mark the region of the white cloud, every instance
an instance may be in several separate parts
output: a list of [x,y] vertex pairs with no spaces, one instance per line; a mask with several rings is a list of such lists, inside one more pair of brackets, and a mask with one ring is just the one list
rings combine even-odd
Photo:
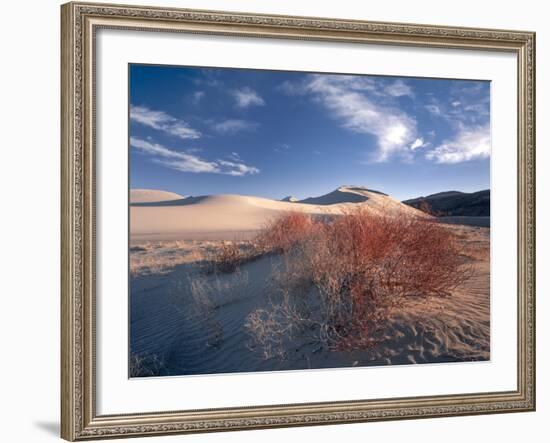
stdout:
[[257,123],[239,119],[229,119],[214,124],[213,129],[217,132],[221,134],[234,134],[243,131],[252,131],[259,127]]
[[265,105],[265,101],[255,91],[248,87],[243,88],[231,91],[231,93],[235,99],[237,107],[242,108],[247,108],[253,106],[261,106]]
[[130,110],[130,119],[138,123],[152,128],[178,137],[184,139],[196,139],[202,136],[200,132],[192,128],[184,121],[176,118],[162,111],[152,110],[145,106],[139,106],[131,105]]
[[[379,96],[389,96],[389,94],[385,93],[383,87],[373,78],[363,76],[335,75],[329,75],[329,77],[336,81],[344,83],[352,90],[364,92],[368,91],[373,94]],[[294,82],[286,80],[276,88],[288,95],[305,95],[311,92],[309,86],[312,75],[302,81]]]
[[187,172],[220,172],[216,163],[203,160],[196,156],[187,152],[183,152],[171,150],[159,144],[143,140],[135,137],[130,137],[130,145],[134,148],[144,153],[154,156],[154,161],[170,167],[176,169]]
[[425,105],[425,109],[432,114],[438,116],[442,116],[443,114],[443,112],[440,106],[437,104],[432,103],[432,104]]
[[412,144],[410,147],[410,149],[414,151],[415,150],[421,148],[425,146],[424,140],[421,138],[417,138]]
[[196,91],[191,95],[191,99],[192,103],[196,105],[200,103],[200,101],[205,97],[205,93],[206,92],[198,90],[200,91]]
[[289,144],[285,143],[277,143],[274,148],[273,148],[275,152],[279,152],[279,153],[283,152],[287,152],[291,147]]
[[199,86],[207,86],[207,87],[220,89],[225,85],[220,79],[219,81],[219,76],[221,72],[219,69],[211,68],[203,68],[199,70],[202,76],[193,78],[192,82]]
[[465,127],[463,124],[456,135],[452,138],[443,142],[438,146],[426,153],[426,158],[437,163],[443,163],[452,164],[477,159],[488,158],[490,155],[491,145],[490,129],[488,123],[487,125],[475,127]]
[[425,107],[430,113],[446,122],[454,133],[430,150],[425,150],[425,158],[440,163],[450,164],[490,157],[491,142],[490,138],[489,117],[490,96],[488,91],[483,88],[481,82],[473,83],[469,82],[465,87],[462,82],[456,82],[451,89],[449,100],[443,101],[432,98],[429,104]]
[[488,119],[489,115],[490,101],[490,95],[489,90],[483,87],[482,82],[471,82],[455,81],[450,88],[448,100],[439,100],[432,96],[429,103],[424,108],[433,115],[444,120],[459,130],[459,124],[468,124],[472,126],[477,126],[484,125]]
[[230,160],[238,163],[242,163],[242,160],[237,152],[232,152],[225,157]]
[[410,86],[406,84],[403,80],[399,79],[394,82],[386,87],[385,90],[386,93],[393,97],[410,96],[408,97],[414,98],[414,94]]
[[415,98],[415,91],[404,79],[398,79],[391,81],[374,77],[363,77],[343,75],[325,75],[313,74],[298,82],[283,82],[278,88],[289,95],[312,95],[315,101],[323,105],[334,119],[340,122],[343,127],[356,133],[373,135],[376,139],[376,152],[371,156],[370,161],[384,162],[393,157],[398,157],[405,161],[410,161],[419,155],[424,155],[426,159],[441,163],[454,163],[488,157],[490,153],[490,139],[481,128],[488,128],[489,96],[480,84],[460,84],[452,88],[448,100],[443,101],[437,98],[433,92],[428,92],[419,105],[435,117],[445,122],[454,134],[433,148],[436,135],[434,129],[419,135],[416,118],[401,107],[396,98],[404,96]]
[[386,161],[393,155],[399,155],[410,160],[410,147],[416,138],[416,120],[397,108],[380,103],[363,92],[369,90],[371,83],[364,80],[371,80],[364,77],[312,75],[307,86],[308,90],[332,113],[333,117],[341,121],[342,126],[353,132],[374,135],[377,139],[378,148],[371,160],[381,162]]
[[167,148],[159,144],[150,142],[136,137],[130,137],[130,144],[133,148],[141,152],[152,156],[154,162],[160,164],[169,168],[184,172],[201,173],[212,173],[236,176],[243,176],[249,174],[256,174],[260,172],[258,168],[244,164],[238,156],[231,161],[220,160],[212,161],[205,160],[189,152],[175,151]]
[[465,111],[475,113],[476,115],[472,116],[475,118],[476,116],[481,118],[484,117],[488,117],[489,115],[489,107],[487,102],[478,102],[480,103],[476,103],[465,106],[464,109]]
[[278,85],[277,89],[288,95],[301,95],[307,92],[305,89],[304,85],[300,82],[294,82],[287,80],[286,80],[279,85]]
[[258,168],[251,166],[246,165],[243,163],[239,163],[231,161],[221,160],[221,159],[216,161],[220,166],[225,167],[226,171],[225,174],[235,176],[243,176],[249,174],[256,174],[260,172]]

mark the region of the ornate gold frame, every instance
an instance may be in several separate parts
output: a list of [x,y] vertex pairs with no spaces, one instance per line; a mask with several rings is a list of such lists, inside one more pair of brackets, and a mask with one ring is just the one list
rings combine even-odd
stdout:
[[[535,407],[535,34],[531,32],[464,28],[281,16],[101,4],[69,3],[61,7],[62,27],[62,116],[62,215],[61,385],[61,436],[70,441],[103,438],[341,423],[522,411],[533,411]],[[518,62],[518,338],[518,378],[516,391],[407,398],[167,412],[163,411],[141,414],[98,416],[95,410],[94,326],[95,268],[94,75],[94,34],[100,28],[179,32],[366,43],[504,51],[516,53]]]

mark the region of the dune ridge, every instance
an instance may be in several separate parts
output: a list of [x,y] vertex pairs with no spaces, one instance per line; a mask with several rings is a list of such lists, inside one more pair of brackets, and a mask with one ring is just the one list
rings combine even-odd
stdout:
[[130,203],[153,203],[182,199],[185,197],[176,193],[167,191],[160,190],[144,189],[130,189]]
[[[233,240],[238,235],[259,230],[271,219],[285,212],[298,211],[317,216],[331,216],[338,215],[358,205],[376,213],[413,215],[427,218],[427,215],[416,209],[406,205],[385,194],[360,187],[343,186],[325,195],[296,202],[275,200],[261,197],[227,194],[192,197],[184,197],[177,194],[160,191],[140,192],[141,199],[130,203],[130,232],[132,239],[151,239],[160,240],[191,239],[200,234],[210,233],[213,237],[218,239],[224,236],[229,240]],[[159,192],[160,201],[151,200],[155,192]]]

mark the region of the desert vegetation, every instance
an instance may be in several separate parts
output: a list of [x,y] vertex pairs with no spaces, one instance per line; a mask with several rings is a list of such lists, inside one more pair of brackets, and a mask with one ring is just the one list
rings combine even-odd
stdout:
[[211,241],[180,240],[176,241],[166,241],[144,242],[130,247],[130,276],[134,278],[146,276],[170,274],[177,266],[192,264],[200,266],[206,273],[219,272],[233,272],[240,265],[253,258],[257,255],[253,246],[249,241]]
[[298,244],[303,242],[311,237],[314,232],[320,227],[320,223],[314,221],[312,217],[306,214],[299,212],[289,212],[267,222],[259,234],[255,237],[254,242],[257,248],[264,253],[287,253]]
[[246,235],[229,233],[219,238],[133,241],[130,251],[132,306],[132,355],[130,359],[131,377],[288,369],[485,360],[489,355],[489,230],[485,228],[444,224],[438,218],[386,210],[374,211],[364,205],[350,205],[341,207],[339,214],[287,210],[265,218],[260,228]]
[[256,242],[264,253],[270,251],[283,255],[283,265],[274,276],[279,291],[271,299],[268,306],[256,310],[248,316],[246,326],[252,337],[252,346],[260,348],[265,357],[283,356],[288,342],[304,339],[328,350],[345,350],[366,349],[379,342],[383,328],[392,312],[413,297],[445,297],[470,277],[473,270],[465,262],[455,235],[451,229],[434,221],[415,217],[396,217],[372,214],[363,209],[355,209],[329,221],[316,221],[306,214],[290,213],[272,221],[259,235]]
[[148,353],[136,354],[134,353],[130,355],[129,364],[129,377],[145,377],[165,375],[165,366],[162,360],[155,354]]

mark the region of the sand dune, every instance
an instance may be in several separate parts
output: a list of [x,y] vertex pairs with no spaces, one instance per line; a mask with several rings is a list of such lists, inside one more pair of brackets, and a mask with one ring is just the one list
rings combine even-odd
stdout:
[[281,201],[286,202],[298,202],[298,199],[296,197],[292,196],[288,196],[282,199],[281,200]]
[[[364,188],[343,186],[332,192],[323,196],[306,199],[300,202],[288,202],[250,196],[234,195],[220,195],[193,197],[183,197],[177,194],[160,191],[139,190],[136,194],[136,200],[131,202],[130,219],[130,231],[132,240],[157,240],[225,238],[231,240],[262,228],[269,220],[285,212],[292,211],[299,211],[314,215],[325,216],[337,215],[359,205],[377,213],[389,213],[425,216],[425,214],[382,193]],[[161,198],[157,201],[151,200],[156,194]]]
[[135,203],[158,202],[169,201],[174,200],[183,199],[184,197],[178,194],[171,192],[159,190],[141,189],[131,189],[130,194],[130,203]]
[[294,202],[239,195],[220,195],[189,197],[158,191],[139,190],[131,204],[130,293],[130,346],[132,355],[145,361],[162,362],[152,375],[200,374],[429,363],[484,361],[490,359],[490,328],[489,229],[459,225],[443,225],[456,234],[462,247],[461,254],[465,266],[472,266],[475,276],[445,297],[411,297],[390,315],[375,347],[349,351],[327,350],[309,336],[295,337],[285,345],[285,358],[266,358],[261,349],[254,348],[246,322],[252,312],[272,307],[271,300],[281,294],[279,274],[287,265],[281,255],[269,254],[242,263],[235,271],[213,273],[207,265],[231,239],[240,248],[250,247],[248,242],[237,243],[255,234],[269,219],[290,211],[301,211],[315,216],[334,217],[358,206],[380,214],[400,214],[431,217],[380,192],[359,187],[343,186],[325,195]]
[[450,227],[461,237],[466,263],[474,267],[474,276],[446,298],[413,298],[391,318],[385,332],[385,341],[375,348],[369,351],[371,359],[392,364],[488,360],[490,356],[490,278],[489,229],[463,226]]
[[368,189],[364,187],[350,186],[343,186],[327,194],[317,197],[310,197],[299,201],[299,203],[303,203],[321,205],[331,205],[345,203],[360,203],[365,202],[372,198],[374,194],[381,195],[386,197],[390,197],[388,195],[380,192]]
[[[391,316],[384,331],[383,340],[373,348],[353,351],[319,351],[319,344],[310,344],[308,338],[293,341],[286,359],[263,359],[261,353],[248,347],[250,337],[244,325],[248,315],[256,309],[267,307],[271,296],[279,291],[273,280],[273,272],[283,266],[280,256],[266,256],[258,260],[244,264],[237,273],[202,274],[197,261],[220,243],[194,241],[147,243],[131,251],[131,258],[136,270],[131,279],[131,350],[135,355],[155,355],[166,364],[161,375],[222,373],[409,364],[414,363],[440,363],[489,360],[490,353],[489,229],[463,226],[449,226],[462,240],[465,264],[475,266],[475,276],[447,297],[413,297]],[[148,257],[154,266],[144,273]],[[201,304],[202,295],[206,296],[207,305]],[[156,262],[163,265],[157,270]]]

